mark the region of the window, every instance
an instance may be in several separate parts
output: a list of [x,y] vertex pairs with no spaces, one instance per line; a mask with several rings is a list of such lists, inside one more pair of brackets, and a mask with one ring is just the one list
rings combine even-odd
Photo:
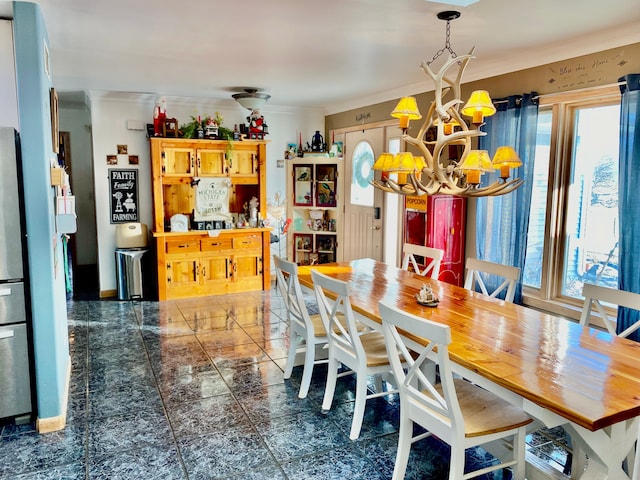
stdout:
[[373,179],[373,172],[372,167],[374,163],[374,154],[373,149],[369,143],[365,141],[361,141],[355,146],[352,157],[352,175],[351,196],[350,200],[352,205],[368,206],[373,207],[374,203],[374,189],[369,182]]
[[596,93],[552,95],[550,100],[541,103],[539,115],[532,198],[529,220],[529,231],[523,279],[526,296],[568,304],[582,302],[581,290],[585,282],[618,288],[618,163],[620,99],[616,89],[605,88]]

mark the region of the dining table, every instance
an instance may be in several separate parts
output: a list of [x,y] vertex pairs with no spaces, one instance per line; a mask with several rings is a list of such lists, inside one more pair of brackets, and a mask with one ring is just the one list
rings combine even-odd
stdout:
[[[577,322],[535,309],[497,299],[371,259],[359,259],[351,261],[299,267],[299,281],[304,287],[313,288],[310,270],[314,269],[334,278],[351,283],[351,307],[364,322],[375,328],[382,323],[377,304],[382,301],[401,310],[450,327],[452,340],[448,350],[456,373],[519,406],[548,428],[563,426],[571,436],[575,448],[579,447],[588,458],[577,471],[572,472],[572,478],[589,479],[636,479],[638,471],[632,468],[639,426],[640,404],[640,343],[616,336],[595,328],[580,326]],[[430,286],[438,301],[436,307],[417,304],[416,295],[424,285]],[[409,347],[420,348],[427,340],[406,333],[405,340]],[[631,460],[627,468],[622,467],[626,458]]]

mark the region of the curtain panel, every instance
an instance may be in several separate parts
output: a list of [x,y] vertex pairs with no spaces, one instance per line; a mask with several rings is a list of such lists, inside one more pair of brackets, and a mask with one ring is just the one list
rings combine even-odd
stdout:
[[[638,190],[638,183],[640,179],[640,74],[630,74],[619,79],[621,83],[620,135],[619,168],[619,288],[623,290],[640,293],[640,196]],[[640,312],[622,307],[618,309],[617,328],[618,334],[640,319]],[[640,342],[640,331],[636,330],[628,337]]]
[[[479,138],[479,149],[488,151],[491,158],[499,146],[507,145],[514,148],[522,161],[523,165],[511,171],[512,178],[522,178],[525,184],[510,194],[492,197],[481,197],[477,199],[476,237],[477,259],[518,267],[523,271],[524,267],[532,190],[537,127],[538,105],[536,92],[532,92],[494,100],[497,110],[496,114],[487,118],[484,128],[488,135]],[[522,299],[522,273],[517,285],[514,303],[521,303]],[[484,175],[483,184],[488,184],[499,178],[499,172],[492,172]],[[495,288],[502,282],[497,278],[489,278],[486,283],[488,288]]]

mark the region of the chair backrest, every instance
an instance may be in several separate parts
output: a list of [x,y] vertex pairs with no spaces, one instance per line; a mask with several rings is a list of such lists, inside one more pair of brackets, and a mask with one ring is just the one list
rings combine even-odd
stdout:
[[[406,243],[403,246],[403,256],[402,269],[409,270],[409,265],[411,265],[416,273],[422,276],[429,274],[431,278],[437,279],[439,274],[444,251],[437,248],[423,246]],[[416,260],[416,256],[424,257],[426,266],[423,270],[421,270]]]
[[[349,359],[356,362],[361,361],[366,363],[366,355],[360,339],[350,301],[351,287],[350,283],[327,276],[313,269],[311,273],[318,305],[325,330],[328,334],[330,348],[334,348],[336,359]],[[330,292],[335,299],[329,299],[325,292]]]
[[[520,275],[520,268],[486,261],[473,258],[466,258],[466,274],[464,288],[475,291],[477,285],[482,293],[491,297],[495,297],[506,288],[505,301],[513,302],[515,295],[516,284]],[[492,292],[488,292],[486,284],[486,275],[494,275],[502,278],[503,280]]]
[[[456,393],[448,350],[448,346],[451,342],[451,332],[449,326],[436,323],[400,310],[381,301],[379,307],[387,352],[400,352],[400,356],[388,353],[393,372],[397,382],[401,400],[401,408],[414,408],[412,415],[419,415],[423,426],[428,426],[428,430],[435,435],[449,442],[456,438],[460,440],[464,438],[464,422]],[[428,341],[428,343],[417,356],[409,351],[398,333],[398,329]],[[438,367],[440,384],[438,389],[434,379],[429,379],[423,372],[422,368],[425,361],[434,361]],[[401,362],[407,363],[405,371]]]
[[[616,335],[615,322],[610,318],[601,302],[629,308],[640,311],[640,294],[585,283],[583,287],[582,294],[585,298],[580,320],[580,325],[585,326],[589,325],[593,306],[594,304],[607,329],[612,335]],[[639,328],[640,328],[640,320],[630,326],[617,336],[626,337]]]
[[298,266],[294,263],[274,255],[273,259],[275,266],[277,281],[277,285],[285,304],[289,321],[296,324],[301,329],[307,329],[313,334],[314,327],[309,315],[302,290],[298,278]]

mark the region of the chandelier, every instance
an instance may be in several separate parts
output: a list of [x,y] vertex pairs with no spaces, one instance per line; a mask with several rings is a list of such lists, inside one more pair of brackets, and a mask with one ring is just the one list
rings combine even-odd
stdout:
[[[460,11],[444,11],[437,14],[439,19],[446,20],[446,45],[438,51],[431,60],[420,65],[424,72],[433,80],[435,87],[435,98],[417,135],[413,138],[407,132],[410,119],[419,121],[422,117],[414,97],[402,98],[390,115],[399,119],[403,140],[408,144],[415,146],[421,155],[415,156],[411,152],[392,153],[382,153],[373,165],[373,170],[382,172],[380,180],[375,179],[370,183],[383,191],[405,195],[444,194],[472,197],[504,195],[523,185],[522,179],[509,179],[511,169],[523,164],[512,147],[499,147],[492,160],[486,150],[472,150],[472,138],[487,135],[480,130],[485,117],[493,115],[496,111],[488,93],[484,90],[474,91],[465,104],[460,98],[460,83],[468,61],[473,57],[475,47],[466,55],[457,56],[450,45],[450,22],[460,16]],[[500,169],[500,178],[488,186],[481,186],[481,178],[484,173]],[[446,51],[450,55],[437,72],[432,69],[432,63]],[[461,149],[461,154],[452,155],[460,159],[449,159],[450,146]],[[455,78],[448,76],[448,71],[454,68]],[[463,116],[471,118],[467,122]]]

